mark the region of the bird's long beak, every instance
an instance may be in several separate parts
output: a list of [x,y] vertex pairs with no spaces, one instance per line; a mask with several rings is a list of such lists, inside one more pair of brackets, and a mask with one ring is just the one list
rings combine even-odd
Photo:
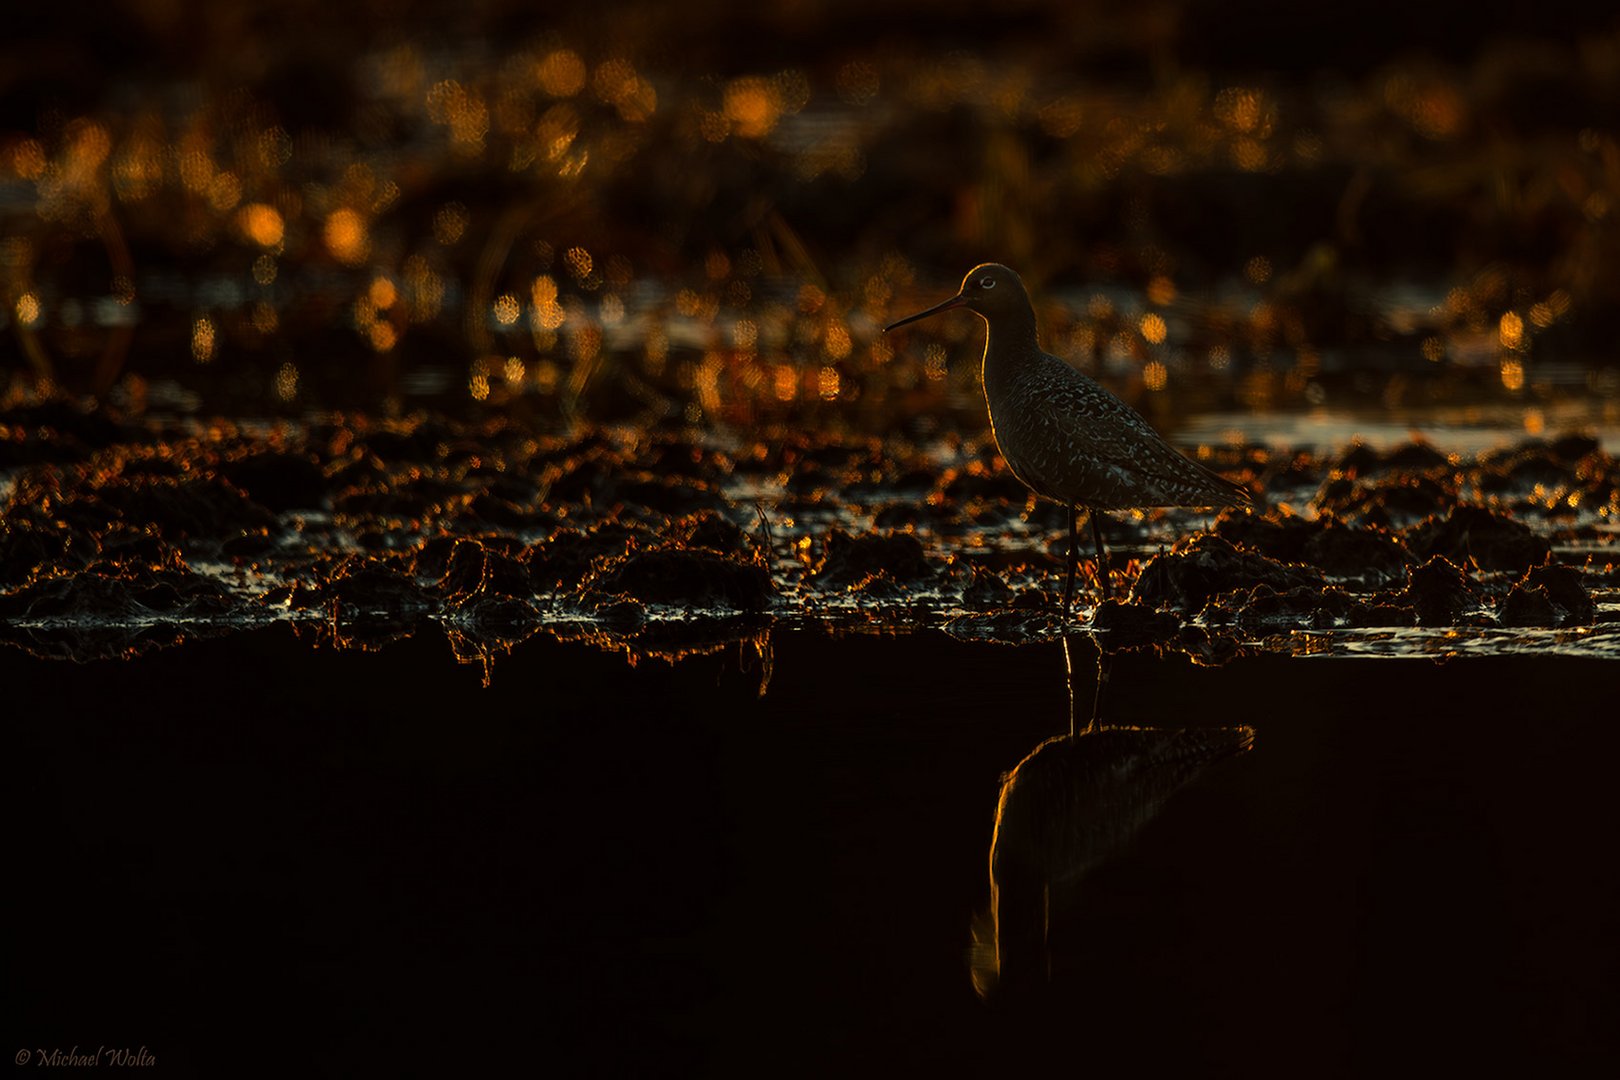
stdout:
[[958,294],[926,310],[901,319],[884,327],[884,333],[888,332],[908,324],[966,304],[966,299],[960,292]]

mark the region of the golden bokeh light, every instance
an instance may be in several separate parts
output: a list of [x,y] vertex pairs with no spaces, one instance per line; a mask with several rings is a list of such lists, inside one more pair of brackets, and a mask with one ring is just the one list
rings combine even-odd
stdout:
[[1500,365],[1500,376],[1502,384],[1508,391],[1516,393],[1522,390],[1525,384],[1525,371],[1523,362],[1517,359],[1504,359]]
[[322,232],[323,241],[327,249],[338,261],[347,265],[360,265],[369,254],[370,246],[366,223],[359,213],[349,208],[343,208],[332,212],[326,218]]
[[462,202],[454,201],[445,204],[436,211],[433,220],[433,231],[435,239],[439,244],[447,247],[455,244],[463,237],[471,217],[468,209]]
[[1525,344],[1525,339],[1523,319],[1516,312],[1508,311],[1502,315],[1499,321],[1498,334],[1500,343],[1503,348],[1516,351],[1522,349]]
[[547,331],[555,332],[562,327],[567,318],[566,309],[558,302],[558,288],[556,282],[549,275],[541,275],[535,279],[531,287],[532,321],[537,328]]
[[1158,361],[1152,361],[1145,365],[1143,372],[1144,383],[1148,390],[1158,392],[1165,389],[1168,379],[1168,371],[1166,365]]
[[1167,326],[1164,319],[1156,313],[1149,313],[1142,317],[1140,324],[1140,331],[1144,339],[1153,344],[1161,344],[1167,339]]
[[1177,294],[1177,289],[1169,277],[1162,275],[1156,275],[1148,282],[1146,294],[1150,303],[1160,306],[1166,306],[1171,304],[1175,301]]
[[299,372],[296,365],[289,361],[283,363],[278,369],[274,379],[274,392],[279,399],[284,402],[290,402],[297,396],[299,383]]
[[583,281],[591,275],[594,267],[594,262],[588,250],[583,247],[576,246],[568,249],[564,256],[564,262],[572,277],[577,281]]
[[584,89],[587,73],[586,65],[579,55],[570,48],[552,50],[537,64],[536,75],[539,83],[544,92],[553,97],[560,98],[572,97]]
[[282,244],[285,234],[285,226],[282,216],[274,207],[262,202],[245,204],[238,212],[236,219],[239,227],[245,236],[260,247],[274,249]]
[[211,319],[206,316],[202,316],[195,319],[192,326],[191,343],[191,352],[195,361],[200,364],[209,363],[213,358],[215,350],[215,328]]
[[723,96],[723,112],[730,122],[734,133],[744,138],[763,138],[775,127],[782,112],[782,104],[776,88],[771,82],[759,77],[750,76],[732,80],[725,88]]
[[794,400],[797,394],[798,384],[798,372],[793,366],[781,364],[774,367],[772,384],[774,393],[777,399],[782,402],[790,402]]

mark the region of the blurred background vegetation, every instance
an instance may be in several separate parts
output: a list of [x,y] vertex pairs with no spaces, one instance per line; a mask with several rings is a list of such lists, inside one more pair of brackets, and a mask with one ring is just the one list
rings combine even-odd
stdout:
[[1579,401],[1602,423],[1620,419],[1620,18],[1611,7],[1547,4],[1496,13],[1455,2],[1316,6],[1216,0],[594,4],[120,0],[99,5],[39,4],[11,13],[0,46],[0,372],[11,396],[94,395],[133,410],[295,415],[318,409],[500,411],[542,423],[576,420],[737,427],[777,421],[919,434],[983,420],[974,385],[977,319],[941,319],[886,341],[882,323],[949,295],[968,266],[990,258],[1016,267],[1039,297],[1046,344],[1165,424],[1194,412],[1510,405],[1533,419],[1549,403]]

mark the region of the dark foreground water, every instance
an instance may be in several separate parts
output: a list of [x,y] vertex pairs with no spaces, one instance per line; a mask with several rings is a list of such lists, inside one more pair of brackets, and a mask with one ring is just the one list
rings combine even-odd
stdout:
[[[1107,721],[1162,726],[1253,725],[1254,749],[1214,766],[1169,799],[1155,820],[1085,877],[1070,911],[1053,914],[1051,983],[984,1005],[969,980],[972,917],[989,903],[987,867],[1000,776],[1069,722],[1061,645],[990,646],[925,632],[891,637],[775,633],[768,693],[755,649],[628,667],[622,657],[535,637],[497,665],[490,690],[430,632],[371,653],[312,649],[276,626],[120,661],[68,666],[1,651],[13,818],[9,971],[19,1049],[146,1047],[164,1075],[380,1075],[512,1065],[558,1074],[870,1074],[920,1064],[941,1075],[1004,1073],[1027,1064],[1099,1075],[1363,1075],[1536,1066],[1541,1075],[1614,1074],[1620,923],[1613,771],[1620,754],[1612,663],[1537,656],[1455,661],[1246,659],[1217,670],[1137,656],[1118,658],[1103,700]],[[1089,645],[1076,642],[1077,692],[1090,700]]]

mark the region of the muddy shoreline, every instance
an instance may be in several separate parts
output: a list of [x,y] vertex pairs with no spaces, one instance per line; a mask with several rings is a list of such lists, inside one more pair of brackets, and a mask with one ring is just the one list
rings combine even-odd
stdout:
[[[0,415],[10,483],[0,530],[0,638],[39,655],[76,659],[136,655],[152,647],[284,620],[322,644],[370,647],[435,622],[485,665],[531,634],[586,640],[634,655],[672,655],[754,639],[773,627],[942,628],[966,640],[1050,641],[1059,633],[1064,511],[1029,497],[983,435],[950,436],[926,444],[780,431],[752,443],[680,431],[633,433],[607,428],[552,435],[513,421],[388,420],[339,415],[297,424],[134,420],[51,402]],[[1258,510],[1206,515],[1178,511],[1109,515],[1103,527],[1116,567],[1112,596],[1102,604],[1090,559],[1075,624],[1097,633],[1105,648],[1182,652],[1208,664],[1255,652],[1433,654],[1525,648],[1613,657],[1620,648],[1620,578],[1612,552],[1620,510],[1620,468],[1595,438],[1571,433],[1462,456],[1416,440],[1381,451],[1357,442],[1323,454],[1242,444],[1196,447],[1198,457],[1255,492]]]

